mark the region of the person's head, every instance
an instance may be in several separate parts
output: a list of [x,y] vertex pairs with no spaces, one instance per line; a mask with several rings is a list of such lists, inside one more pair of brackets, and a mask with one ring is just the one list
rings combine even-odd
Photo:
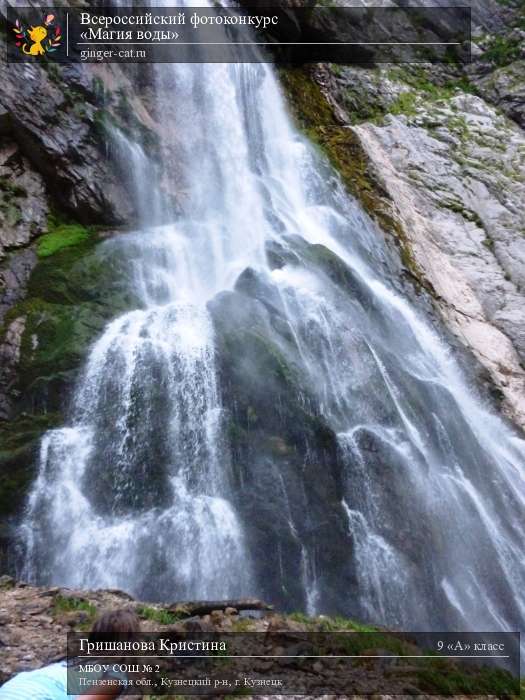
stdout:
[[90,633],[90,639],[100,637],[115,639],[128,639],[140,632],[140,621],[138,616],[134,610],[130,608],[124,608],[120,609],[112,610],[103,613],[96,619]]

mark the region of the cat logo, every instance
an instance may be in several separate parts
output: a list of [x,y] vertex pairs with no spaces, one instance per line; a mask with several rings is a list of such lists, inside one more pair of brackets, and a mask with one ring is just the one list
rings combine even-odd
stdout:
[[34,57],[40,56],[56,51],[60,45],[62,40],[61,28],[54,23],[55,17],[51,13],[45,17],[42,25],[34,26],[25,29],[18,19],[15,22],[13,29],[15,33],[15,45],[26,55]]

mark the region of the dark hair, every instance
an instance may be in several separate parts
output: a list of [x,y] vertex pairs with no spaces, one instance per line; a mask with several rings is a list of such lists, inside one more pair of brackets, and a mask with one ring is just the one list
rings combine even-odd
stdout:
[[94,623],[90,633],[90,639],[97,637],[102,637],[114,639],[127,639],[140,632],[140,621],[136,612],[130,608],[121,608],[121,609],[106,611],[99,616]]

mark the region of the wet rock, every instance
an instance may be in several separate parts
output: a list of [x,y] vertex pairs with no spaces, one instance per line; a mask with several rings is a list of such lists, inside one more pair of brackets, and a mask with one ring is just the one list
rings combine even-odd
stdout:
[[[2,85],[0,103],[9,116],[9,133],[23,155],[45,180],[49,192],[67,210],[75,214],[78,219],[85,222],[115,223],[129,219],[131,211],[126,193],[118,181],[110,164],[106,161],[95,128],[95,95],[78,85],[68,85],[67,74],[63,77],[60,68],[54,64],[48,73],[44,67],[34,64],[4,64],[0,68],[0,80]],[[34,99],[35,94],[39,94],[39,100]],[[18,108],[23,103],[24,109]]]
[[26,284],[26,297],[9,311],[7,330],[0,337],[0,355],[3,359],[1,371],[5,377],[4,390],[0,396],[0,408],[5,418],[22,411],[29,413],[48,412],[61,410],[90,344],[109,320],[121,312],[137,306],[138,302],[132,290],[130,265],[113,246],[98,242],[103,235],[93,234],[86,241],[39,259]]
[[[233,490],[237,495],[236,509],[242,519],[250,548],[259,553],[254,565],[262,569],[257,577],[263,584],[263,596],[281,603],[282,587],[274,587],[274,579],[264,574],[266,567],[282,568],[287,589],[286,604],[298,608],[304,606],[304,590],[295,572],[304,565],[305,550],[299,544],[300,540],[313,548],[322,538],[323,546],[317,549],[317,566],[326,572],[320,594],[328,609],[334,607],[339,587],[351,585],[350,560],[341,554],[351,549],[341,505],[341,475],[336,436],[326,424],[303,376],[292,334],[275,323],[276,312],[248,294],[253,291],[258,296],[258,286],[243,286],[241,291],[220,293],[209,305],[216,333],[216,345],[223,405],[227,412],[227,428],[232,448],[232,471],[237,487]],[[340,561],[336,577],[330,575],[335,560]],[[303,530],[299,536],[293,527]]]

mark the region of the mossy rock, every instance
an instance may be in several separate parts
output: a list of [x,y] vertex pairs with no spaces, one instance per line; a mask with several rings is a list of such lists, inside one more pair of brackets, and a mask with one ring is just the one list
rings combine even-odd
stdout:
[[9,388],[14,407],[12,421],[0,423],[0,515],[9,517],[19,513],[28,488],[35,475],[40,437],[47,429],[62,424],[62,414],[68,407],[79,371],[91,346],[112,318],[138,305],[131,286],[130,267],[118,247],[100,242],[98,233],[92,232],[74,245],[68,245],[40,258],[28,281],[27,296],[10,310],[0,331],[0,338],[15,318],[24,319],[17,371],[17,381]]
[[25,327],[20,350],[18,389],[21,393],[19,409],[33,412],[37,407],[42,410],[60,410],[66,391],[72,384],[77,371],[95,337],[100,334],[105,324],[105,319],[101,316],[97,304],[87,303],[71,306],[50,303],[37,298],[27,300],[17,305],[16,314],[25,318]]
[[133,291],[129,262],[120,253],[118,249],[106,246],[97,237],[92,235],[71,247],[65,247],[50,256],[40,259],[32,274],[28,284],[28,297],[35,297],[52,303],[72,305],[88,301],[96,302],[101,306],[100,313],[107,318],[112,318],[122,311],[137,307],[140,303]]
[[[338,172],[347,190],[360,201],[366,211],[382,228],[385,232],[393,234],[400,251],[402,262],[415,279],[422,281],[423,277],[414,259],[404,232],[391,215],[389,199],[374,173],[371,172],[369,159],[353,129],[338,122],[331,107],[319,86],[306,68],[293,67],[280,69],[281,81],[293,112],[300,128],[324,153]],[[409,106],[411,98],[404,97],[402,106]]]
[[37,247],[37,255],[41,258],[48,257],[65,248],[75,246],[87,240],[92,233],[89,229],[79,224],[62,224],[54,230],[39,237]]
[[0,423],[0,513],[3,518],[13,516],[19,512],[28,489],[35,475],[39,441],[45,431],[61,423],[62,416],[57,413],[36,416],[25,414],[20,416],[17,420],[10,422],[4,421]]
[[75,245],[64,247],[53,254],[40,258],[28,282],[26,298],[8,311],[0,338],[14,318],[22,318],[26,321],[22,339],[18,369],[19,380],[15,390],[20,397],[16,407],[17,411],[60,410],[92,343],[102,332],[107,323],[120,314],[137,307],[140,303],[133,290],[129,263],[118,246],[105,245],[99,241],[97,235],[91,235]]

